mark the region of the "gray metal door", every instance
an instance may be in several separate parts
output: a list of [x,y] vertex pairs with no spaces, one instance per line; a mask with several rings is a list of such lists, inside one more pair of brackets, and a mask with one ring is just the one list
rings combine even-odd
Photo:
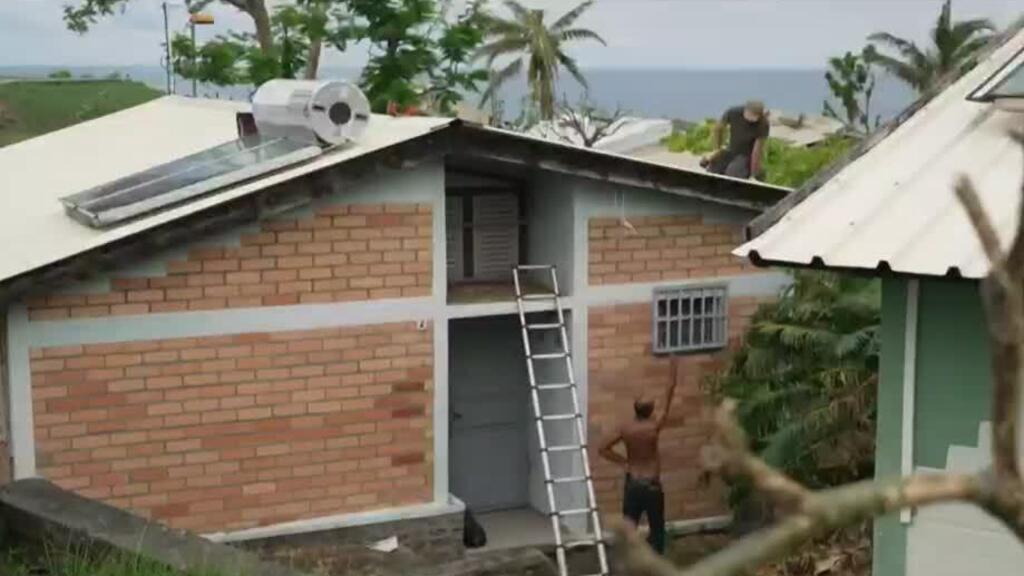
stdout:
[[449,332],[450,447],[449,472],[451,492],[476,512],[522,507],[528,505],[528,379],[522,362],[518,328],[513,317],[452,321]]

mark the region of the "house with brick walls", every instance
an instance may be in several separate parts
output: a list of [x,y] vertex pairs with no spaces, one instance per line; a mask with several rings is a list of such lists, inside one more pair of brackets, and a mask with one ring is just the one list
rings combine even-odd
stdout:
[[[662,445],[669,520],[699,522],[720,517],[726,511],[716,489],[701,487],[698,453],[708,434],[706,402],[700,387],[702,377],[721,363],[759,302],[774,296],[787,277],[754,267],[731,255],[747,221],[788,192],[772,186],[693,172],[442,118],[374,116],[361,139],[304,161],[100,228],[70,217],[60,199],[235,140],[244,104],[169,97],[1,149],[0,295],[5,315],[2,348],[3,437],[13,479],[41,477],[78,494],[223,541],[256,540],[329,530],[377,528],[413,538],[417,527],[448,518],[460,533],[463,505],[479,513],[487,527],[506,518],[550,532],[511,271],[516,264],[555,264],[588,438],[599,438],[630,415],[631,399],[640,389],[657,394],[667,385],[670,354],[685,354],[685,374]],[[622,473],[593,454],[593,478],[602,511],[618,514]],[[527,316],[550,314],[550,304],[530,302]],[[565,498],[583,500],[585,493],[574,488]]]

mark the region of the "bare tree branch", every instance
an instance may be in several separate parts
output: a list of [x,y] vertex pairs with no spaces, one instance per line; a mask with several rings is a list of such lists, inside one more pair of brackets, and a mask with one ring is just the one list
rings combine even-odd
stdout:
[[704,464],[710,471],[723,472],[729,475],[744,477],[752,480],[756,489],[770,498],[773,502],[791,510],[798,510],[804,507],[812,493],[790,477],[770,466],[762,460],[752,455],[747,448],[749,444],[746,434],[735,418],[736,402],[730,399],[725,401],[717,411],[715,419],[715,433],[711,449],[705,453],[712,460]]
[[[982,297],[988,317],[989,335],[992,339],[992,376],[994,381],[992,462],[999,480],[1015,483],[1020,488],[1021,479],[1017,448],[1017,435],[1020,399],[1021,360],[1024,355],[1024,286],[1021,282],[1022,272],[1007,267],[1007,256],[1003,254],[995,228],[982,206],[972,183],[966,178],[961,178],[956,187],[956,192],[972,223],[991,266],[991,271],[982,286]],[[1017,251],[1024,235],[1019,230],[1012,249]]]

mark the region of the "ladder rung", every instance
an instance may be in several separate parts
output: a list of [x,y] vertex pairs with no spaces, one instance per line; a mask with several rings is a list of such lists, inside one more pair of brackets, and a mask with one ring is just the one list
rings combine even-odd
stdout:
[[570,420],[583,417],[581,415],[571,414],[561,414],[557,415],[546,415],[541,417],[541,420],[548,421],[559,421]]
[[584,539],[580,540],[577,540],[563,544],[562,547],[568,549],[578,548],[591,546],[595,546],[600,543],[603,543],[603,540],[597,539]]
[[515,267],[518,270],[544,270],[556,268],[554,265],[519,265]]
[[558,298],[558,295],[554,293],[537,293],[533,294],[524,294],[520,297],[525,300],[554,300]]
[[578,451],[586,449],[586,445],[584,444],[582,445],[560,445],[547,447],[545,450],[549,452],[563,452]]
[[569,389],[575,385],[572,383],[555,383],[551,384],[536,385],[536,389],[543,391],[556,390]]
[[558,323],[551,323],[549,324],[539,324],[527,325],[527,330],[539,330],[558,329],[562,327],[562,324]]
[[553,478],[548,481],[554,484],[558,484],[575,483],[587,481],[589,477],[583,476],[572,476],[574,477]]
[[567,516],[574,515],[589,514],[595,511],[593,508],[582,508],[578,509],[571,509],[553,512],[552,514],[556,516]]
[[560,359],[565,358],[569,355],[563,351],[558,353],[532,354],[529,358],[539,360]]

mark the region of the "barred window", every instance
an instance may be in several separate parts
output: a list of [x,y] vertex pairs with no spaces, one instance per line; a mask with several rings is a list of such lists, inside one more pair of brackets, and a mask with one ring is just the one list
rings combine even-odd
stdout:
[[727,291],[725,287],[702,287],[698,288],[660,288],[655,290],[653,312],[654,319],[653,353],[667,353],[715,349],[725,347],[728,341],[727,322]]

